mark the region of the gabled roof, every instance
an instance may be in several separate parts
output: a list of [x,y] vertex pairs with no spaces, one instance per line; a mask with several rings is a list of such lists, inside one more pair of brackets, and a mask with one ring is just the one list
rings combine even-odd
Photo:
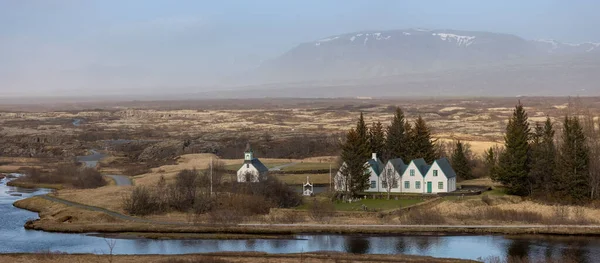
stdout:
[[441,158],[433,162],[437,163],[440,168],[446,177],[449,178],[456,177],[456,174],[451,165],[447,159],[448,158]]
[[244,161],[244,164],[248,164],[249,163],[253,165],[260,173],[265,172],[266,172],[269,170],[259,159],[255,158],[251,160],[248,160]]
[[428,171],[430,167],[423,158],[418,158],[420,159],[415,159],[410,162],[414,163],[417,168],[421,173],[422,176],[426,176],[425,175]]
[[394,168],[398,173],[398,174],[402,175],[408,166],[404,162],[401,158],[394,158],[396,159],[392,159],[388,160],[389,164],[390,162]]
[[373,159],[369,159],[367,162],[368,164],[376,173],[378,175],[380,174],[384,167],[384,165],[379,159],[375,160]]

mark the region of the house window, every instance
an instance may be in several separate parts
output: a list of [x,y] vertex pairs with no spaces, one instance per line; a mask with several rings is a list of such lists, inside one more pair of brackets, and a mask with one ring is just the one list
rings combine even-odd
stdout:
[[436,177],[438,176],[438,170],[433,170],[433,176]]
[[410,176],[415,176],[415,171],[416,170],[412,169],[410,171]]
[[383,180],[382,183],[382,188],[387,189],[387,181]]
[[438,182],[438,189],[443,190],[444,186],[443,188],[443,182]]
[[409,181],[405,181],[404,184],[404,188],[406,189],[410,189],[410,182]]
[[370,188],[374,189],[375,187],[376,189],[376,181],[371,181],[370,186]]
[[392,184],[392,188],[398,188],[398,181],[396,180],[394,180]]
[[393,171],[391,170],[393,169],[389,168],[387,170],[387,174],[390,175],[391,175]]
[[249,168],[249,164],[246,164],[246,168]]
[[415,181],[415,188],[417,189],[421,189],[421,182],[417,181],[416,183]]

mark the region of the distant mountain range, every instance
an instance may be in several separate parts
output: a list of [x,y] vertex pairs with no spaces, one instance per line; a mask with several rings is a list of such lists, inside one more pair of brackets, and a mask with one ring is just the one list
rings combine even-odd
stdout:
[[244,83],[261,83],[253,88],[264,90],[268,94],[285,94],[293,91],[285,88],[292,88],[298,92],[303,89],[314,88],[310,96],[329,96],[337,94],[341,96],[368,96],[370,92],[365,92],[365,87],[381,86],[379,96],[398,96],[423,94],[423,88],[436,91],[440,95],[475,95],[479,96],[502,95],[576,95],[600,95],[600,76],[595,72],[600,72],[600,43],[564,43],[553,40],[527,40],[514,35],[485,32],[450,30],[407,29],[386,31],[365,31],[332,36],[298,45],[280,56],[265,62],[256,70],[244,77]]

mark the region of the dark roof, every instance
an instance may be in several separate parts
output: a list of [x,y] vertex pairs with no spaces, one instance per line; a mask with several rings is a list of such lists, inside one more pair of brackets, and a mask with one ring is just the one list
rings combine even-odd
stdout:
[[418,158],[420,159],[416,159],[412,160],[412,161],[419,170],[421,172],[422,176],[425,176],[430,167],[425,161],[423,158]]
[[456,177],[456,174],[451,165],[447,159],[448,158],[441,158],[435,161],[438,165],[446,177],[449,178]]
[[255,158],[251,160],[247,160],[243,163],[245,164],[249,163],[253,165],[259,172],[259,173],[266,172],[269,170],[259,159]]
[[401,158],[394,158],[396,159],[391,159],[387,162],[390,162],[396,171],[401,175],[403,174],[407,167],[407,166]]
[[375,160],[373,159],[369,159],[367,162],[373,169],[376,173],[378,175],[380,174],[384,167],[384,165],[379,159]]

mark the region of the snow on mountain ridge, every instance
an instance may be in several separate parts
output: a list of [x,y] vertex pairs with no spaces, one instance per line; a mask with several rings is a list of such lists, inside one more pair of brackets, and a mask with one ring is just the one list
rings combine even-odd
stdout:
[[446,41],[452,42],[455,41],[457,42],[458,46],[462,46],[463,44],[467,47],[471,45],[476,37],[474,36],[463,36],[454,34],[444,33],[432,33],[433,36],[439,36],[441,40]]

